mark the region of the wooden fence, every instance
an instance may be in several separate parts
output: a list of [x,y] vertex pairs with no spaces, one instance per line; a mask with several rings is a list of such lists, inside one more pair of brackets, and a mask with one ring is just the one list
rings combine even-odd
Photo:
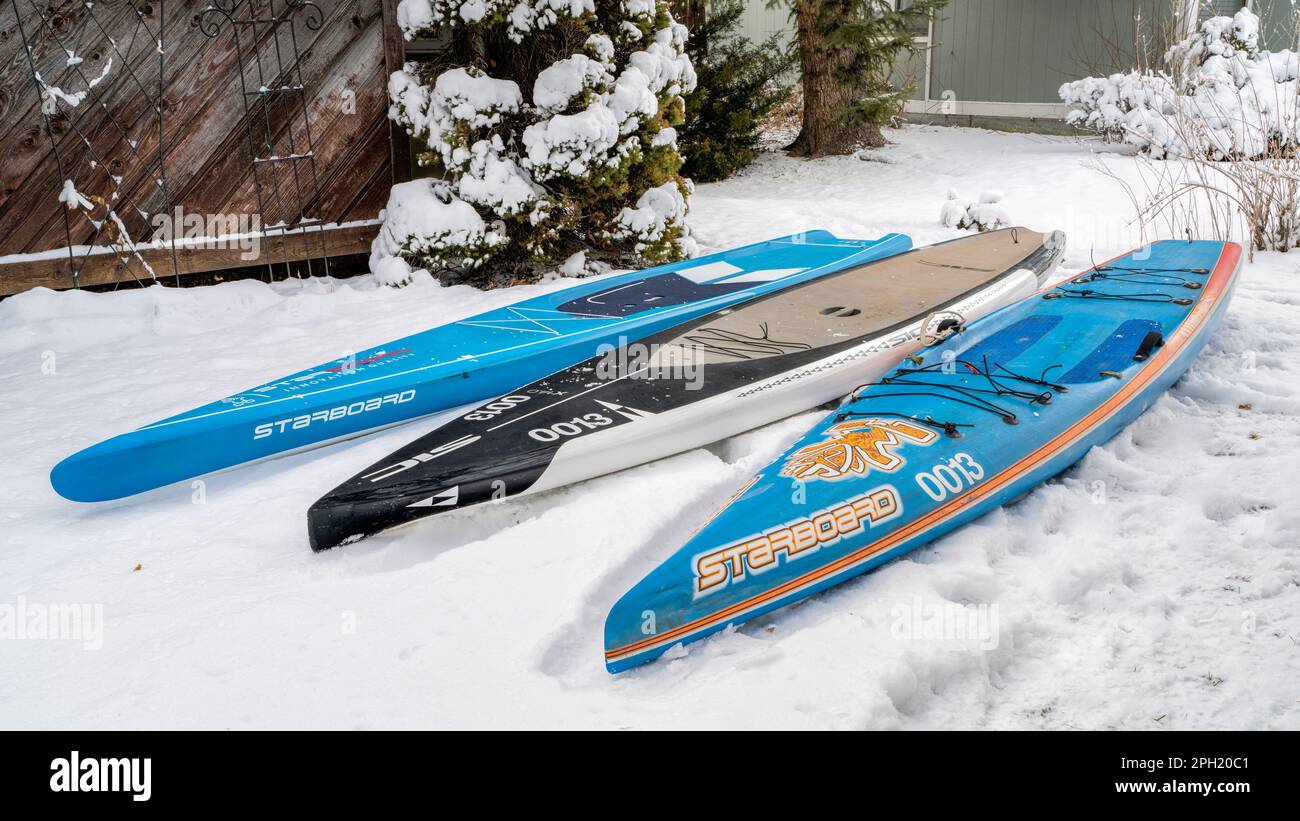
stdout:
[[[206,33],[198,22],[214,0],[0,0],[0,158],[0,295],[36,286],[71,287],[75,269],[81,285],[141,277],[232,267],[232,254],[182,250],[173,262],[170,249],[149,248],[139,256],[91,253],[79,261],[51,253],[14,259],[54,249],[148,239],[150,222],[163,207],[195,215],[257,215],[263,227],[309,219],[324,224],[354,223],[323,233],[329,255],[365,252],[391,184],[409,177],[409,147],[387,118],[386,79],[402,60],[401,38],[392,22],[396,0],[320,0],[311,4],[320,14],[314,27],[301,15],[279,27],[245,26],[239,41],[229,29]],[[254,156],[307,156],[302,123],[309,125],[314,181],[297,186],[303,197],[267,197],[266,178],[254,176]],[[295,257],[320,255],[319,247],[271,234],[262,254]],[[68,179],[89,206],[71,217],[59,195]],[[275,88],[292,86],[301,75],[302,111],[274,97]],[[96,225],[95,216],[108,210],[110,202],[132,225]],[[149,42],[140,43],[160,31],[165,54]],[[228,9],[257,0],[216,0]],[[81,91],[89,92],[79,106],[67,102]],[[263,57],[281,49],[278,63]],[[291,46],[297,59],[283,60]]]

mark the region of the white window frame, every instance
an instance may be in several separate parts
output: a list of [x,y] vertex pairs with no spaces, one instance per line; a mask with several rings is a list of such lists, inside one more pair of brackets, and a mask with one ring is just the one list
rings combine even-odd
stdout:
[[[925,63],[922,100],[918,101],[912,100],[906,101],[905,110],[912,112],[911,105],[915,103],[927,105],[931,102],[930,89],[932,74],[932,60],[931,49],[933,38],[934,19],[928,22],[925,35],[913,36],[913,42],[925,46]],[[891,8],[897,12],[900,0],[889,0]]]
[[[1201,0],[1184,0],[1185,4],[1184,9],[1184,35],[1190,36],[1196,33],[1202,21],[1202,14],[1209,8],[1213,12],[1213,5]],[[1254,11],[1254,0],[1239,0],[1239,7]]]
[[[933,31],[933,19],[928,24],[926,33],[922,35],[913,36],[914,43],[924,44],[928,47],[932,41]],[[890,7],[897,12],[899,5],[900,0],[889,0]]]

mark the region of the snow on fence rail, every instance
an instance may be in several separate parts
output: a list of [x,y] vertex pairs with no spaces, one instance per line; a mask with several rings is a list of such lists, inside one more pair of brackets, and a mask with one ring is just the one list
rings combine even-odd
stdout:
[[[0,27],[17,35],[0,43],[0,104],[8,125],[0,135],[0,280],[0,294],[35,286],[66,287],[219,269],[237,260],[225,250],[182,245],[175,260],[157,250],[158,218],[179,209],[206,217],[245,217],[269,228],[264,244],[299,261],[308,251],[275,238],[275,225],[313,225],[326,240],[328,256],[363,252],[356,237],[374,229],[356,224],[377,217],[393,182],[409,177],[409,161],[389,137],[385,85],[390,46],[383,33],[397,30],[390,0],[350,3],[343,0],[160,0],[149,3],[48,5],[29,0],[0,3]],[[305,234],[299,240],[312,239],[314,257],[323,256],[316,237]],[[207,10],[217,26],[194,24]],[[303,118],[309,115],[312,140],[308,141]],[[70,187],[76,196],[58,197]]]

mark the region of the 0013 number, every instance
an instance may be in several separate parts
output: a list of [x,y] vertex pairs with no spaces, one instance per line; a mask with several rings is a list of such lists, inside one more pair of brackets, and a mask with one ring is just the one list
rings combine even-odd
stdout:
[[613,420],[601,414],[589,413],[566,422],[555,423],[548,428],[531,429],[528,434],[532,439],[542,442],[553,442],[563,437],[577,436],[585,432],[612,424]]
[[925,472],[918,473],[915,478],[918,485],[929,497],[936,501],[943,501],[951,495],[959,493],[971,487],[986,475],[981,465],[968,454],[963,452]]

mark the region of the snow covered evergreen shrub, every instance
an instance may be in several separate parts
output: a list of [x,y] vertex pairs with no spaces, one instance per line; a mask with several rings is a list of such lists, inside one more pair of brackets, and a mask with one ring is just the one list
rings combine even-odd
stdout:
[[790,95],[790,87],[783,80],[795,63],[793,57],[783,46],[780,33],[761,43],[754,43],[737,33],[746,4],[741,0],[723,0],[711,5],[704,23],[692,29],[686,48],[699,77],[697,91],[687,98],[685,124],[677,131],[685,162],[684,173],[693,180],[703,182],[722,180],[752,162],[756,155],[763,121],[774,108]]
[[372,245],[371,268],[383,284],[402,285],[410,282],[412,267],[435,270],[452,267],[464,270],[475,270],[498,249],[508,242],[508,237],[496,227],[490,227],[472,205],[454,195],[448,183],[425,178],[395,185],[391,191],[382,228]]
[[682,164],[673,127],[682,123],[686,95],[696,87],[696,75],[685,49],[687,30],[673,20],[665,0],[401,0],[397,19],[407,39],[445,37],[449,48],[435,63],[408,63],[389,78],[390,116],[429,147],[417,157],[436,177],[394,187],[381,234],[372,248],[372,269],[394,283],[409,279],[410,267],[426,268],[445,280],[490,285],[535,278],[549,265],[587,251],[585,258],[650,264],[675,260],[695,252],[685,221],[691,184],[678,173]]
[[[1205,21],[1197,32],[1177,43],[1164,55],[1165,71],[1137,71],[1065,83],[1059,93],[1071,107],[1069,121],[1138,147],[1143,193],[1121,179],[1143,223],[1160,220],[1170,236],[1196,235],[1232,240],[1243,223],[1252,250],[1287,250],[1300,244],[1300,60],[1300,53],[1289,51],[1268,52],[1260,49],[1258,17],[1245,7],[1231,17],[1216,17]],[[1099,163],[1098,170],[1118,180],[1114,172]]]
[[1262,157],[1280,149],[1292,153],[1300,142],[1300,119],[1297,115],[1297,79],[1300,75],[1300,54],[1286,50],[1272,53],[1259,49],[1259,18],[1245,7],[1231,17],[1215,17],[1205,21],[1198,31],[1173,46],[1165,56],[1168,72],[1134,71],[1064,83],[1058,93],[1070,107],[1067,121],[1129,143],[1156,158],[1206,157],[1215,160]]
[[1011,224],[1010,217],[1001,203],[1003,196],[999,191],[984,191],[976,202],[961,201],[955,191],[949,191],[941,212],[940,221],[944,226],[967,230],[973,229],[982,232],[999,229]]

